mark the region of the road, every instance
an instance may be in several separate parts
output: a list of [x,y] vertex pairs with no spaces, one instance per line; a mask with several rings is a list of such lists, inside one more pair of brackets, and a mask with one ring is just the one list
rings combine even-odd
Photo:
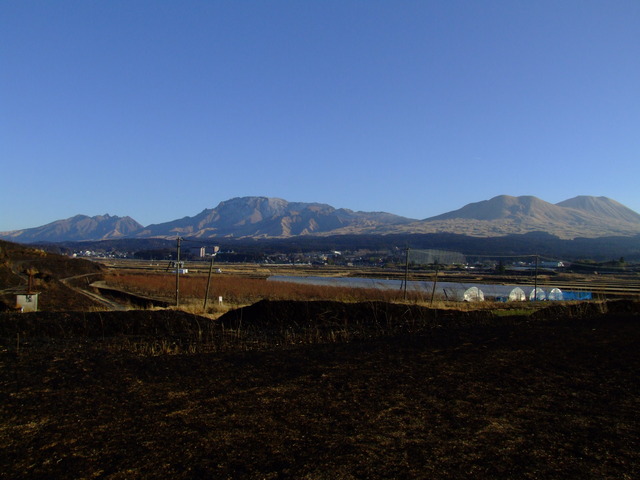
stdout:
[[97,274],[92,273],[86,274],[69,277],[60,280],[64,285],[78,293],[87,297],[101,304],[106,307],[111,311],[125,311],[129,309],[126,306],[93,292],[88,291],[72,285],[70,281],[80,278],[94,276]]

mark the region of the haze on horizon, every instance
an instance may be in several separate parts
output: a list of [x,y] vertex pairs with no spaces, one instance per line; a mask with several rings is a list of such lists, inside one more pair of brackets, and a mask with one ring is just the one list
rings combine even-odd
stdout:
[[0,194],[0,231],[30,228],[78,214],[130,216],[144,225],[190,216],[236,196],[267,196],[366,211],[383,211],[421,220],[499,195],[533,195],[553,204],[579,195],[608,196],[639,213],[640,139],[640,1],[609,2],[588,0],[520,2],[504,1],[303,2],[285,1],[86,2],[63,1],[0,2],[0,155],[3,173]]

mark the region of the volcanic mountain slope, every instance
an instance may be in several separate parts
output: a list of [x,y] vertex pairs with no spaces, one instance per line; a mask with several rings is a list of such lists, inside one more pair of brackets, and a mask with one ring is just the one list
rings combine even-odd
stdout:
[[0,233],[0,238],[11,241],[26,243],[72,241],[114,239],[130,236],[144,227],[128,216],[123,217],[106,215],[90,217],[85,215],[77,215],[68,219],[55,221],[43,226],[9,232]]
[[488,200],[469,204],[457,210],[433,217],[412,224],[407,227],[417,233],[447,232],[477,236],[491,236],[526,233],[536,231],[543,231],[564,238],[612,236],[617,235],[632,235],[640,233],[640,215],[619,203],[605,197],[580,196],[553,205],[534,196],[523,196],[517,197],[502,195]]
[[605,218],[613,219],[633,223],[640,223],[640,215],[634,211],[614,200],[604,197],[582,196],[578,196],[555,204],[560,207],[570,208],[586,212],[590,214]]
[[177,236],[208,238],[282,238],[303,235],[355,235],[447,233],[479,237],[491,237],[542,231],[565,240],[580,237],[630,236],[640,234],[640,215],[621,204],[605,197],[579,196],[553,205],[534,196],[514,196],[501,195],[488,200],[469,204],[457,210],[423,220],[416,220],[383,212],[357,212],[320,203],[289,202],[280,198],[257,197],[241,197],[221,202],[216,208],[204,210],[195,216],[144,227],[129,217],[105,216],[90,217],[80,215],[36,228],[0,233],[0,239],[25,243],[99,240],[123,238],[173,238]]
[[453,219],[496,220],[510,219],[517,220],[534,220],[572,221],[571,216],[561,207],[556,206],[533,196],[526,196],[516,197],[505,195],[501,195],[488,200],[469,204],[457,210],[426,219],[428,221],[448,220]]
[[319,234],[333,232],[340,229],[361,229],[408,224],[411,219],[383,212],[356,212],[346,209],[337,209],[327,204],[315,203],[290,202],[278,198],[256,197],[241,197],[222,202],[214,209],[206,209],[194,217],[185,217],[179,220],[149,226],[137,233],[138,237],[183,235],[197,237],[286,237],[298,235]]

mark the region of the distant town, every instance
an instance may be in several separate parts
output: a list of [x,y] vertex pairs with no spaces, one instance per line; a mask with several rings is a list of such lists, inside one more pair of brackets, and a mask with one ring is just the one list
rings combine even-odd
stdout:
[[[411,257],[407,263],[407,251],[402,249],[388,250],[371,250],[361,249],[350,251],[319,251],[292,253],[251,253],[232,250],[221,250],[217,247],[203,246],[194,248],[187,248],[181,252],[181,264],[185,262],[199,262],[213,260],[216,264],[231,263],[251,263],[269,265],[295,265],[318,266],[330,265],[352,267],[402,268],[408,265],[412,269],[417,269],[437,266],[441,268],[463,270],[498,270],[525,271],[537,268],[548,270],[561,270],[572,264],[559,260],[539,260],[536,266],[535,258],[528,261],[519,260],[508,262],[502,262],[498,259],[488,259],[467,261],[465,255],[457,254],[464,260],[457,262],[437,261],[438,252],[443,259],[449,252],[434,250],[418,250],[418,252],[430,252],[432,262],[419,262]],[[168,249],[161,251],[150,251],[128,252],[123,251],[79,250],[72,252],[71,257],[95,259],[117,259],[148,260],[152,262],[175,262],[176,252]]]

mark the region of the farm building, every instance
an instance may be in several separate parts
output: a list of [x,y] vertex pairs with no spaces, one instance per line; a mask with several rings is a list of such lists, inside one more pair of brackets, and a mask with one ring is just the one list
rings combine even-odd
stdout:
[[30,292],[18,294],[16,296],[16,309],[18,309],[22,312],[34,312],[38,311],[38,293]]

